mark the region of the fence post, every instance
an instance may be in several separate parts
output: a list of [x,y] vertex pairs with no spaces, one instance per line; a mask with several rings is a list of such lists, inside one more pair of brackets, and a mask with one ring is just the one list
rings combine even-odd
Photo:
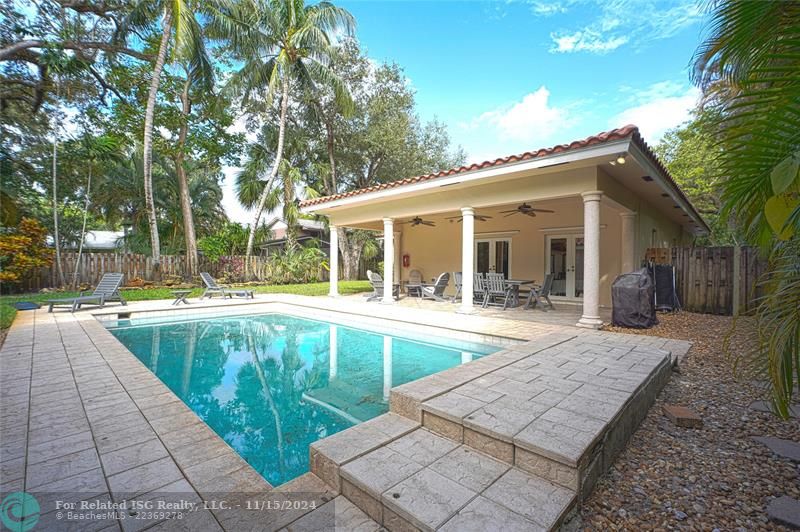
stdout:
[[741,248],[739,245],[735,245],[733,249],[733,267],[732,298],[732,313],[734,317],[739,315],[740,309],[741,285]]

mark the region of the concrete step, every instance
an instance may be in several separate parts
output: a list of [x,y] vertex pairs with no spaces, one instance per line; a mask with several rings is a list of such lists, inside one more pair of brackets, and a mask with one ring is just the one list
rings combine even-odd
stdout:
[[[497,459],[574,491],[583,499],[589,494],[598,477],[608,469],[642,419],[670,375],[670,353],[650,346],[638,346],[596,333],[580,336],[517,358],[502,355],[496,368],[455,386],[444,387],[440,376],[436,375],[393,389],[392,405],[400,405],[399,412],[419,420],[424,428],[480,451]],[[494,354],[482,360],[485,369],[493,360]],[[461,372],[468,376],[470,364],[465,364]],[[525,345],[515,350],[524,352]]]
[[340,471],[342,494],[374,520],[389,530],[458,530],[552,530],[560,524],[576,501],[575,492],[424,429],[419,428],[343,465]]

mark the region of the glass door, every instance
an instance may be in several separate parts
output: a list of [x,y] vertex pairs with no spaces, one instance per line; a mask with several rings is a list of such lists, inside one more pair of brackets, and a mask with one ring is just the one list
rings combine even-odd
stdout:
[[503,273],[506,278],[510,278],[511,254],[511,239],[483,239],[475,241],[475,273]]
[[546,272],[553,274],[553,281],[550,296],[562,299],[578,299],[583,297],[583,268],[584,238],[580,235],[548,235],[546,239]]

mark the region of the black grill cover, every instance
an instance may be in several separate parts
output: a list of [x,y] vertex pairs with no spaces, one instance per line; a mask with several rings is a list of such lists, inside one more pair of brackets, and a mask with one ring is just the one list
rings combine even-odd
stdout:
[[633,328],[649,328],[657,323],[654,298],[654,284],[646,268],[618,276],[612,284],[612,302],[613,306],[612,319],[612,325]]

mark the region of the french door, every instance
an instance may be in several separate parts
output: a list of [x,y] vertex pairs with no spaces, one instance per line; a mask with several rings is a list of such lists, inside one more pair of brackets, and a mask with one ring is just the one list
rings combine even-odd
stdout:
[[546,239],[546,272],[553,274],[553,282],[550,295],[555,298],[566,299],[579,299],[583,297],[584,263],[584,235],[548,235]]
[[510,278],[511,254],[511,239],[479,239],[475,241],[474,266],[475,273],[488,273],[490,272],[503,273],[506,278]]

